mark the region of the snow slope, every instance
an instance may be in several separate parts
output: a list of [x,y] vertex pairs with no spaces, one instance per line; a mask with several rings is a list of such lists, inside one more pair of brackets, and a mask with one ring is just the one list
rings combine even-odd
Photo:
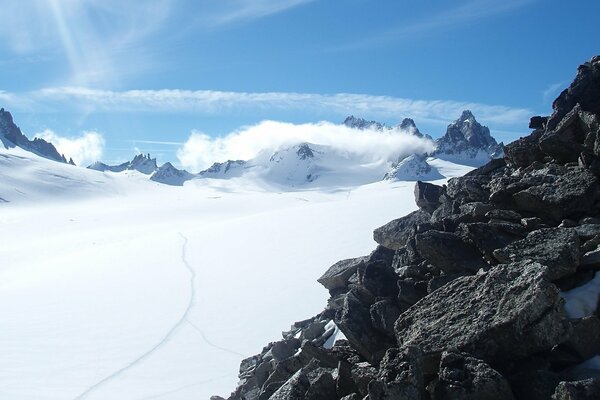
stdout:
[[[10,202],[0,205],[0,346],[0,398],[15,400],[76,399],[207,399],[213,394],[227,395],[235,386],[240,359],[258,352],[267,340],[276,340],[289,324],[320,312],[328,294],[315,280],[336,260],[368,254],[375,246],[371,234],[374,228],[415,209],[412,199],[413,183],[387,182],[331,189],[274,191],[247,179],[195,179],[178,188],[155,183],[135,171],[125,173],[99,172],[49,161],[16,149],[0,151],[0,197]],[[457,174],[470,169],[446,163],[437,169]]]

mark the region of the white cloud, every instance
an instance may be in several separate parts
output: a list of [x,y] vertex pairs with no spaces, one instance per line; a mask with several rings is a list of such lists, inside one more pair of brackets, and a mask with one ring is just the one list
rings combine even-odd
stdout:
[[427,121],[448,123],[457,118],[463,110],[470,109],[480,119],[489,123],[510,125],[515,124],[523,124],[533,114],[530,110],[505,106],[448,100],[423,100],[349,93],[325,94],[282,92],[233,92],[202,90],[195,91],[185,90],[140,90],[118,91],[99,90],[82,87],[53,87],[25,94],[24,96],[40,103],[54,106],[61,105],[66,108],[112,112],[127,112],[136,111],[160,113],[189,112],[208,114],[220,114],[235,113],[242,110],[275,111],[309,111],[315,113],[335,113],[342,116],[353,114],[374,117],[396,119],[405,116]]
[[177,151],[177,156],[182,166],[193,171],[199,171],[206,168],[215,162],[220,162],[232,159],[250,160],[263,151],[268,154],[285,147],[304,142],[328,146],[338,153],[352,155],[353,158],[365,163],[388,161],[394,161],[400,156],[408,155],[414,152],[425,152],[433,149],[433,142],[395,130],[382,132],[369,130],[360,131],[341,125],[324,122],[313,124],[295,124],[272,121],[264,121],[256,125],[246,127],[222,137],[212,137],[201,132],[193,131],[186,143]]
[[51,130],[47,129],[42,132],[36,134],[35,136],[50,142],[56,147],[59,153],[64,154],[67,159],[72,158],[77,165],[86,166],[100,159],[102,155],[105,143],[103,137],[100,133],[91,131],[85,132],[79,137],[73,137],[69,138],[58,135]]

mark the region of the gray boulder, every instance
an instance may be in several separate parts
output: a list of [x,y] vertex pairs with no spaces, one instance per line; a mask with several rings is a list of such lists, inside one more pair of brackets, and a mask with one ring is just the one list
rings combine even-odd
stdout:
[[586,380],[571,382],[561,382],[558,386],[551,400],[591,400],[600,399],[600,379],[591,378]]
[[501,263],[507,263],[527,259],[538,262],[548,267],[548,279],[555,280],[571,274],[575,273],[580,261],[579,246],[579,237],[574,229],[566,228],[546,228],[529,233],[526,238],[516,241],[501,249],[495,250],[493,253],[494,257]]
[[359,265],[363,264],[368,257],[360,257],[357,258],[342,260],[336,263],[327,270],[317,281],[327,289],[333,291],[337,289],[344,288],[347,286],[348,279],[356,272]]
[[448,349],[466,352],[489,363],[521,358],[541,351],[548,350],[567,339],[570,332],[561,297],[557,288],[547,280],[547,267],[531,262],[521,262],[507,265],[499,265],[484,273],[456,279],[428,295],[400,316],[395,325],[396,338],[400,346],[419,346],[425,354],[439,354]]
[[478,359],[471,357],[466,353],[444,352],[441,357],[440,366],[438,377],[434,382],[431,389],[431,396],[432,400],[508,400],[515,398],[508,383],[502,375],[484,362]]
[[374,230],[373,237],[376,242],[385,247],[390,249],[397,250],[405,246],[407,241],[413,236],[417,226],[420,224],[428,223],[431,218],[430,214],[422,210],[417,210],[403,217],[394,220]]
[[459,236],[452,233],[436,231],[432,230],[424,233],[416,235],[415,242],[416,247],[421,256],[434,265],[447,273],[458,273],[466,271],[471,272],[475,272],[481,268],[486,268],[487,264],[483,259],[477,249],[473,246],[464,242]]
[[414,194],[416,203],[419,208],[429,213],[431,213],[439,206],[440,202],[440,197],[444,192],[444,188],[440,186],[429,183],[418,181],[415,185]]

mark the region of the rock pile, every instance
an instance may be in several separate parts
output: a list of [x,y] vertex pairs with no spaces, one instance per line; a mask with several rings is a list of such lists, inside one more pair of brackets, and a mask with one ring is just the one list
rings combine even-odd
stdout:
[[[229,399],[329,399],[333,400],[434,399],[600,399],[600,358],[600,327],[596,273],[600,268],[600,56],[581,66],[574,82],[555,100],[551,117],[532,117],[533,134],[505,146],[505,156],[441,187],[419,182],[414,192],[419,210],[376,229],[374,236],[379,245],[369,256],[337,262],[318,280],[332,295],[325,310],[315,317],[294,324],[281,341],[267,345],[260,354],[242,361],[239,386]],[[565,308],[565,298],[592,305],[582,309],[574,303]],[[578,315],[570,309],[588,310]]]

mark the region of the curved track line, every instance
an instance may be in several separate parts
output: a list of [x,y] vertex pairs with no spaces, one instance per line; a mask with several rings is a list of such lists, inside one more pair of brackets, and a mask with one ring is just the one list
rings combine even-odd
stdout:
[[173,335],[186,321],[194,302],[195,292],[194,282],[196,275],[194,271],[191,267],[186,258],[186,249],[188,240],[183,234],[179,233],[184,242],[183,243],[181,253],[181,258],[182,262],[190,274],[190,297],[186,309],[180,318],[162,338],[157,344],[123,367],[114,372],[88,388],[73,400],[79,400],[83,399],[103,385],[107,382],[119,376],[139,363],[147,358],[153,353],[169,341]]
[[186,318],[186,322],[200,334],[205,342],[210,346],[219,350],[235,355],[239,356],[243,358],[247,358],[247,356],[233,350],[222,347],[213,343],[208,339],[203,331],[196,325],[187,319]]

